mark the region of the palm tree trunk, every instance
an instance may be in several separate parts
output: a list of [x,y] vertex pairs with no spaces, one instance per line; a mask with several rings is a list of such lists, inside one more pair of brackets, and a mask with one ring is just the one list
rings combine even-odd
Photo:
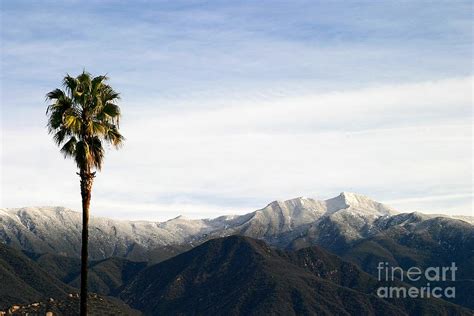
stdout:
[[89,208],[91,199],[91,195],[93,180],[95,173],[91,173],[85,170],[80,170],[81,184],[82,208],[83,221],[82,234],[81,262],[81,281],[80,304],[80,316],[87,316],[87,302],[88,272],[88,236],[89,214]]

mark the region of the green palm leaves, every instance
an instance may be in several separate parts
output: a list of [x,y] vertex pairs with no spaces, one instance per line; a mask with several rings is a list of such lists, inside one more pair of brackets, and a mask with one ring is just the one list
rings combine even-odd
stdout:
[[49,92],[46,96],[52,103],[47,107],[48,123],[48,129],[57,145],[61,147],[61,151],[65,157],[73,157],[79,169],[89,171],[93,168],[101,169],[104,156],[104,142],[118,148],[122,145],[124,138],[119,131],[120,109],[117,103],[120,95],[107,84],[108,77],[104,76],[93,77],[85,71],[77,77],[66,76],[63,81],[64,90],[58,89]]

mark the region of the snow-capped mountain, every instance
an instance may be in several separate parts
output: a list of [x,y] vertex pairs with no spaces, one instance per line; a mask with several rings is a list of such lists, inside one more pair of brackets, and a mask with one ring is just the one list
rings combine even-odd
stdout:
[[[353,241],[370,236],[383,230],[392,225],[404,225],[404,217],[390,207],[361,195],[343,192],[339,196],[322,201],[302,197],[284,201],[274,201],[262,209],[243,215],[223,216],[212,219],[188,219],[179,217],[163,222],[133,221],[114,220],[100,217],[92,217],[90,223],[90,255],[92,259],[101,259],[114,256],[143,259],[146,253],[153,251],[177,252],[181,249],[187,249],[211,238],[238,234],[265,240],[274,246],[297,248],[318,243],[332,249],[338,249]],[[81,213],[60,207],[32,207],[13,209],[0,209],[0,241],[8,245],[28,251],[39,253],[49,252],[71,256],[78,256],[80,252]],[[422,215],[429,219],[433,216]]]

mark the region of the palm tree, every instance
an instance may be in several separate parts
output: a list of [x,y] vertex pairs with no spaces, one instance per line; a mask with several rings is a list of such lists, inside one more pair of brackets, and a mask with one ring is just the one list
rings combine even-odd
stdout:
[[113,90],[111,86],[106,83],[108,79],[105,75],[92,78],[91,74],[84,72],[75,78],[68,75],[64,78],[63,83],[64,90],[56,89],[48,93],[46,97],[53,102],[47,107],[48,123],[48,129],[56,144],[61,147],[60,151],[67,158],[73,158],[79,171],[82,202],[82,212],[83,218],[81,260],[81,285],[80,312],[81,316],[87,315],[87,290],[88,236],[89,210],[93,181],[97,170],[101,170],[104,157],[104,149],[103,144],[107,143],[116,148],[120,147],[124,141],[124,137],[119,132],[120,107],[116,104],[120,95]]

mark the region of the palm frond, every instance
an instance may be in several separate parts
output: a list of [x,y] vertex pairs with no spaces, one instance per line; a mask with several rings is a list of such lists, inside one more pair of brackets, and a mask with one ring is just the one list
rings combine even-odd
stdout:
[[70,135],[70,134],[67,129],[63,128],[60,128],[53,136],[53,138],[56,144],[59,146],[63,143],[66,138],[66,136]]
[[50,133],[53,133],[56,129],[60,128],[63,122],[63,118],[65,113],[66,113],[72,109],[72,104],[68,98],[60,98],[53,104],[49,105],[47,111],[49,115],[48,121],[47,125]]
[[103,83],[108,80],[108,77],[104,75],[100,75],[93,78],[91,84],[93,93],[97,93],[100,89],[101,88]]
[[83,140],[81,140],[76,143],[74,156],[76,164],[79,169],[83,169],[89,167],[87,166],[92,166],[91,162],[92,162],[88,144]]
[[90,121],[87,126],[87,132],[90,136],[91,135],[105,136],[107,129],[107,128],[105,125],[98,121]]
[[108,85],[104,85],[104,86],[101,92],[102,98],[104,104],[107,102],[112,102],[120,99],[120,94],[113,89],[113,88]]
[[55,111],[50,111],[50,116],[49,116],[47,125],[48,127],[49,133],[53,133],[57,130],[56,129],[60,128],[61,124],[62,124],[63,112],[59,110],[53,110]]
[[107,131],[107,133],[105,137],[105,140],[111,144],[116,148],[120,148],[123,144],[125,140],[125,138],[120,134],[118,130],[115,126],[111,126]]
[[76,89],[76,93],[80,94],[81,95],[85,93],[86,94],[90,94],[91,90],[91,84],[92,82],[91,75],[85,71],[77,77],[77,79],[79,83],[78,87]]
[[72,109],[68,109],[63,115],[63,122],[64,128],[68,129],[72,134],[76,134],[77,135],[81,134],[82,130],[82,125],[83,123],[81,117]]
[[58,88],[46,94],[46,98],[50,100],[57,99],[59,99],[65,96],[65,95],[64,91]]
[[119,125],[120,119],[121,114],[119,106],[113,103],[108,102],[103,106],[102,111],[98,114],[98,118],[106,122],[114,124]]
[[89,145],[91,160],[92,165],[99,170],[101,170],[104,157],[104,149],[102,145],[102,143],[99,137],[93,137],[88,143],[90,144]]
[[54,102],[47,107],[46,115],[47,114],[54,109],[58,109],[61,108],[64,110],[72,106],[72,102],[70,98],[67,96],[65,92],[59,89],[55,89],[47,94],[46,98]]
[[75,157],[76,155],[76,150],[77,140],[73,135],[62,147],[60,150],[63,154],[65,158],[71,157]]
[[78,80],[76,78],[72,77],[69,74],[65,76],[65,77],[63,80],[63,85],[65,89],[66,87],[67,92],[70,93],[71,96],[75,90],[78,84]]

